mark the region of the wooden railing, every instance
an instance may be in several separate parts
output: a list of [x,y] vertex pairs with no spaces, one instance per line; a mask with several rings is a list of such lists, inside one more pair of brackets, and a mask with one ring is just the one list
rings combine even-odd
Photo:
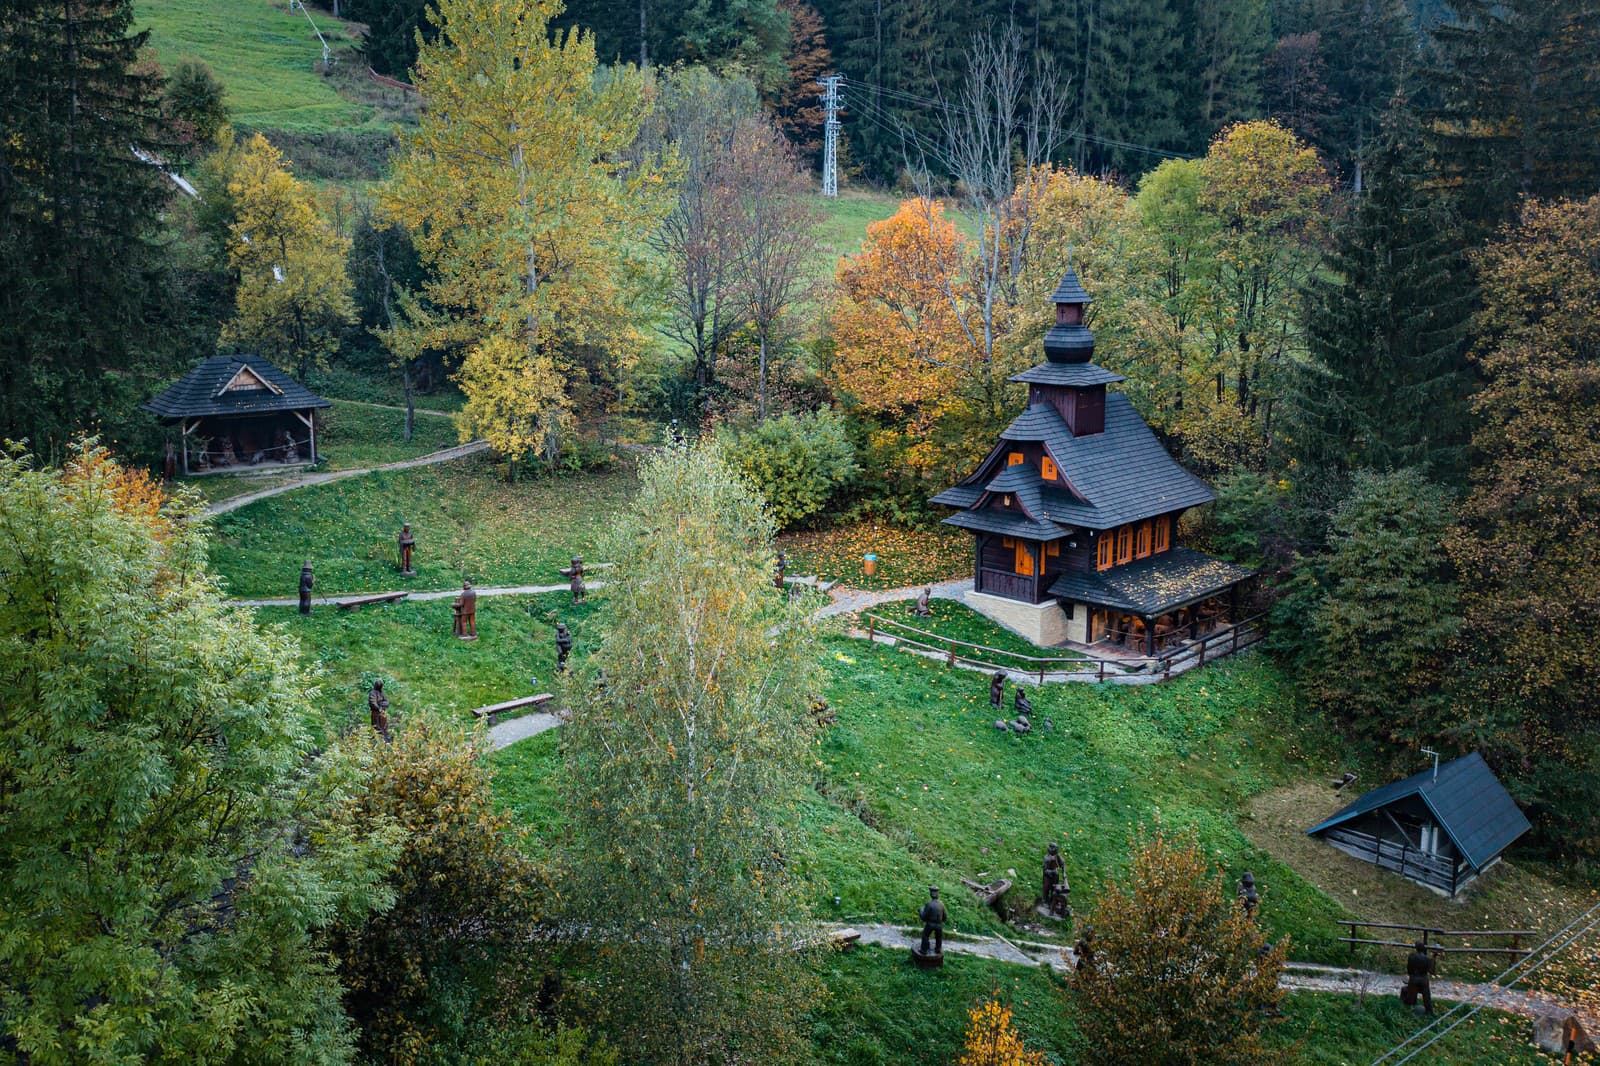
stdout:
[[1430,884],[1454,894],[1462,866],[1453,860],[1429,853],[1403,843],[1398,844],[1372,835],[1345,828],[1328,829],[1325,838],[1356,857],[1415,880]]
[[[1347,927],[1350,935],[1338,938],[1338,942],[1347,942],[1353,955],[1357,945],[1390,946],[1410,949],[1419,941],[1427,945],[1429,952],[1445,953],[1506,954],[1525,956],[1532,954],[1532,949],[1522,947],[1523,939],[1537,936],[1536,930],[1482,930],[1456,931],[1424,926],[1352,920],[1337,920],[1336,924]],[[1435,942],[1440,937],[1460,938],[1509,937],[1512,944],[1508,947],[1447,946]],[[1399,930],[1421,935],[1405,940],[1384,940],[1359,937],[1362,929],[1375,930]]]
[[1253,615],[1157,655],[1104,658],[1089,654],[1047,657],[1033,656],[932,633],[871,612],[863,614],[870,641],[881,631],[898,643],[942,655],[949,666],[964,663],[991,671],[1006,670],[1038,675],[1041,684],[1050,673],[1104,682],[1109,667],[1112,674],[1134,672],[1159,673],[1165,679],[1194,659],[1194,665],[1250,647],[1263,638],[1259,630],[1252,625],[1265,613]]
[[1039,603],[1042,583],[1039,577],[1017,574],[1011,571],[989,567],[980,567],[975,591],[1031,603]]

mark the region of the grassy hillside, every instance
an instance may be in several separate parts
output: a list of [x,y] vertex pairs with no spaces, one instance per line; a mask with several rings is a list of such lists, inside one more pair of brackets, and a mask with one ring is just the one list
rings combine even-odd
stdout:
[[347,68],[325,77],[321,70],[322,47],[304,13],[278,0],[135,0],[136,25],[150,31],[150,44],[163,64],[170,65],[184,57],[205,61],[226,85],[228,104],[236,124],[250,128],[313,132],[364,126],[379,119],[380,107],[352,99],[340,90],[350,74],[365,74],[365,67],[348,51],[356,39],[345,24],[323,11],[313,9],[311,17]]

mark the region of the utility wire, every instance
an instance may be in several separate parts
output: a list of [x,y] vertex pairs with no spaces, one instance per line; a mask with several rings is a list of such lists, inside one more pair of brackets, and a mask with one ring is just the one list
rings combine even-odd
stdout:
[[[1509,989],[1547,964],[1600,923],[1600,904],[1596,904],[1550,937],[1530,954],[1515,961],[1491,983]],[[1395,1060],[1393,1066],[1402,1066],[1482,1010],[1489,1003],[1480,1003],[1468,1009],[1466,1003],[1458,1003],[1454,1008],[1373,1061],[1372,1066],[1380,1066],[1407,1049],[1410,1045],[1444,1023],[1459,1011],[1465,1010],[1464,1014],[1417,1047],[1413,1048],[1402,1058]],[[1509,980],[1505,979],[1517,968],[1525,965],[1548,948],[1549,954]],[[1569,930],[1587,919],[1589,923],[1568,937]],[[1565,936],[1565,941],[1553,948],[1549,946]]]
[[[859,101],[861,94],[882,95],[896,101],[925,109],[935,109],[970,115],[974,114],[971,110],[961,105],[921,96],[904,91],[857,81],[847,81],[846,86]],[[1078,138],[1101,146],[1153,155],[1165,158],[1192,159],[1191,155],[1127,141],[1088,134],[1077,134]],[[898,122],[891,113],[891,120]]]

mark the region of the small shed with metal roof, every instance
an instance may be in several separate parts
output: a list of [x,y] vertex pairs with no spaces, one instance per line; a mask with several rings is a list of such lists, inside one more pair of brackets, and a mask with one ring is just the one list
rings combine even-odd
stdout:
[[202,473],[241,466],[298,465],[318,462],[316,411],[332,406],[329,401],[315,394],[260,356],[243,354],[227,354],[208,357],[142,407],[160,417],[165,424],[179,427],[183,474]]
[[1306,832],[1349,854],[1394,872],[1447,896],[1454,896],[1499,860],[1506,849],[1532,827],[1480,754],[1475,752],[1372,790]]

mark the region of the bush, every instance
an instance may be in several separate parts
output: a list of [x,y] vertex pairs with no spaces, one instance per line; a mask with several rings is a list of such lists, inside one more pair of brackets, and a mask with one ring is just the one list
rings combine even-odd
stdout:
[[820,512],[842,485],[856,472],[855,454],[842,417],[829,407],[812,413],[790,414],[745,427],[725,426],[717,432],[726,454],[764,495],[780,528],[789,528]]

